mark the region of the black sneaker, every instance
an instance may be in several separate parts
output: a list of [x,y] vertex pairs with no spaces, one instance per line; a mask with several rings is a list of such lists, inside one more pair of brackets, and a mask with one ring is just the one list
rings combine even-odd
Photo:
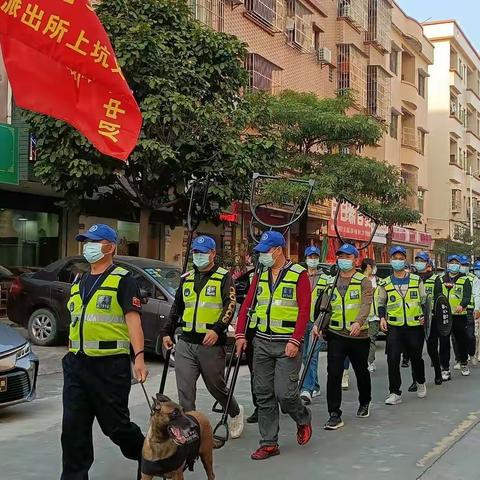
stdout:
[[258,423],[258,411],[259,410],[255,409],[252,415],[247,418],[246,421],[249,424],[254,424]]
[[414,381],[410,386],[408,389],[409,392],[417,392],[418,388],[417,385],[418,384]]
[[435,385],[440,385],[444,382],[443,381],[441,373],[437,376],[436,374],[434,381]]
[[402,368],[409,368],[409,361],[407,359],[403,359],[401,365]]
[[324,427],[325,430],[336,430],[344,426],[344,424],[340,416],[336,413],[332,413],[330,416],[329,420],[327,422]]
[[357,413],[357,417],[362,418],[368,418],[370,415],[370,403],[367,404],[359,406]]

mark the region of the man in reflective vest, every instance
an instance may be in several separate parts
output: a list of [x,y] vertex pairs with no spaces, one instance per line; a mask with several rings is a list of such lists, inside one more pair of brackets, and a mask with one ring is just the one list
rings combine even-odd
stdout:
[[[373,300],[373,291],[371,281],[364,275],[356,271],[355,262],[359,255],[357,248],[349,244],[345,244],[336,251],[338,265],[340,272],[336,285],[332,285],[335,280],[331,279],[329,287],[334,289],[330,305],[331,313],[327,332],[323,332],[326,336],[328,345],[327,362],[327,404],[330,417],[324,428],[328,430],[336,430],[344,425],[341,417],[342,385],[342,379],[345,359],[348,357],[353,367],[357,380],[357,385],[359,393],[359,407],[357,411],[357,417],[362,418],[370,417],[371,391],[371,380],[368,368],[368,361],[370,346],[368,318],[370,314]],[[328,308],[328,290],[322,297],[322,308]],[[319,326],[315,325],[315,335],[318,331]]]
[[[433,308],[438,297],[442,295],[442,284],[440,275],[435,273],[433,267],[433,262],[427,252],[418,252],[415,257],[415,268],[418,274],[424,283],[425,292],[427,296],[431,297],[432,307]],[[438,330],[436,318],[432,315],[431,322],[430,335],[427,340],[427,350],[433,366],[435,374],[435,384],[438,385],[442,384],[442,365],[439,353],[440,335]],[[410,387],[408,391],[417,391],[416,383],[414,379],[414,388]]]
[[388,405],[396,405],[402,402],[401,387],[400,361],[402,352],[406,352],[411,360],[413,376],[417,383],[417,397],[422,398],[426,397],[425,366],[422,357],[424,343],[423,312],[422,306],[425,301],[425,289],[422,281],[418,275],[407,273],[406,268],[406,248],[399,246],[395,246],[390,249],[391,265],[393,269],[393,274],[385,279],[379,287],[379,313],[381,320],[381,331],[388,332],[386,344],[389,379],[389,388],[390,394],[384,402]]
[[148,374],[144,361],[144,338],[140,319],[141,308],[140,293],[137,283],[127,270],[114,265],[113,258],[116,249],[117,233],[107,225],[98,224],[91,227],[87,232],[76,237],[77,241],[84,242],[83,254],[90,267],[90,271],[74,281],[67,305],[71,318],[69,337],[69,351],[62,361],[64,374],[62,435],[63,465],[62,480],[88,480],[88,472],[94,460],[92,434],[93,423],[96,418],[102,430],[121,450],[124,456],[133,460],[140,461],[144,438],[138,426],[130,421],[128,402],[131,385],[131,370],[130,347],[133,351],[134,375],[143,384]]
[[[442,289],[449,302],[451,309],[453,322],[451,335],[454,337],[457,347],[461,372],[463,376],[470,376],[470,371],[468,365],[468,349],[467,320],[468,308],[472,300],[472,286],[469,278],[460,272],[461,264],[461,257],[458,255],[450,255],[447,259],[447,271],[442,277]],[[441,347],[442,351],[441,356],[444,356],[446,365],[442,365],[442,377],[444,381],[451,380],[450,366],[450,337],[448,336],[442,339]]]
[[[477,260],[473,265],[473,270],[475,277],[472,286],[474,301],[474,308],[475,330],[475,337],[476,341],[475,350],[475,355],[474,355],[477,365],[480,360],[480,261]],[[476,364],[473,361],[472,364]]]
[[258,405],[258,419],[261,438],[259,448],[250,456],[254,460],[263,460],[279,454],[278,438],[279,428],[279,403],[283,413],[290,415],[297,425],[297,442],[303,446],[310,441],[312,434],[310,411],[303,405],[298,392],[299,373],[302,361],[302,341],[310,318],[311,294],[309,281],[305,268],[286,259],[285,254],[285,238],[278,232],[270,231],[264,233],[255,249],[259,254],[259,262],[264,266],[261,276],[255,275],[239,314],[236,328],[237,354],[241,355],[246,347],[245,333],[247,325],[247,313],[251,306],[255,304],[255,313],[252,322],[257,325],[254,341],[254,387]]
[[[474,311],[473,284],[476,277],[473,272],[470,271],[470,258],[466,255],[461,255],[461,262],[460,273],[467,276],[472,287],[472,296],[471,301],[467,309],[467,327],[466,331],[467,335],[467,351],[472,365],[477,365],[476,357],[475,355],[476,347],[475,326]],[[455,349],[457,359],[459,358],[458,353],[458,349]],[[453,347],[457,347],[455,343]]]
[[[321,297],[327,286],[328,278],[319,268],[320,258],[320,251],[318,247],[314,246],[308,246],[305,251],[306,262],[309,280],[312,293],[311,310],[310,321],[307,327],[303,351],[303,363],[305,366],[309,353],[309,348],[312,340],[312,332],[315,318],[315,309],[317,302]],[[310,404],[313,398],[320,394],[320,388],[318,378],[318,364],[321,342],[317,342],[316,349],[314,353],[302,387],[300,396],[306,405]]]
[[[228,392],[225,380],[225,367],[227,332],[235,311],[236,301],[235,287],[230,273],[225,269],[215,264],[216,244],[214,239],[205,234],[194,239],[192,246],[194,270],[186,273],[183,277],[168,319],[161,332],[164,347],[168,349],[174,347],[171,335],[172,328],[182,319],[182,332],[175,350],[175,369],[179,402],[185,411],[196,410],[196,385],[200,374],[209,392],[223,408],[227,405]],[[229,436],[234,439],[241,436],[244,426],[244,409],[233,398],[229,410]]]

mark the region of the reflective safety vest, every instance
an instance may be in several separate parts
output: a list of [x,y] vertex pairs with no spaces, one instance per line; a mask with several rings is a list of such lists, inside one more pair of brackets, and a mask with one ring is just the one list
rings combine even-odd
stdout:
[[410,274],[407,292],[404,297],[399,293],[396,287],[392,282],[392,277],[387,277],[384,282],[384,286],[387,296],[387,303],[386,308],[388,317],[386,322],[393,326],[402,326],[406,324],[408,326],[420,326],[419,318],[423,316],[423,311],[421,305],[420,291],[419,286],[421,281],[419,275]]
[[369,317],[377,317],[377,321],[379,316],[378,310],[379,302],[379,289],[380,281],[381,280],[377,279],[377,287],[373,289],[373,299],[370,312]]
[[436,280],[440,276],[437,274],[433,274],[432,276],[425,280],[424,281],[425,291],[427,296],[431,296],[433,300]]
[[[334,289],[331,302],[331,306],[332,312],[329,324],[329,329],[333,331],[346,330],[350,331],[352,324],[356,322],[361,309],[362,301],[362,281],[366,278],[363,274],[356,272],[352,277],[344,296],[342,296],[337,288]],[[360,329],[364,330],[368,329],[368,324],[366,321]]]
[[470,303],[467,308],[473,311],[475,302],[474,303],[473,287],[474,281],[476,277],[473,273],[468,273],[467,276],[470,281],[471,285],[471,289],[472,291]]
[[123,310],[118,301],[117,296],[118,289],[121,279],[130,273],[121,267],[115,267],[97,288],[85,306],[80,293],[80,282],[78,281],[72,285],[70,297],[68,301],[68,307],[71,317],[69,336],[69,351],[75,353],[83,351],[86,355],[96,357],[126,354],[130,354],[130,340]]
[[256,319],[250,323],[255,325],[258,331],[264,333],[268,332],[273,335],[288,335],[294,333],[299,311],[296,292],[298,279],[301,273],[307,270],[299,264],[292,264],[284,274],[282,280],[278,282],[273,292],[270,291],[269,270],[264,271],[260,277],[257,295],[257,301],[254,318]]
[[451,309],[453,315],[467,315],[467,309],[465,309],[460,313],[454,313],[458,306],[460,306],[463,299],[464,287],[467,280],[469,280],[467,276],[463,275],[455,278],[454,285],[452,288],[447,288],[445,284],[445,276],[442,277],[442,289],[443,293],[447,298],[449,302]]
[[195,332],[201,334],[206,333],[219,319],[223,311],[223,302],[221,288],[222,281],[229,271],[221,267],[217,267],[216,271],[212,274],[198,296],[195,291],[194,284],[194,272],[189,272],[183,281],[182,290],[185,307],[183,315],[183,332]]
[[321,273],[317,280],[316,285],[312,288],[311,304],[311,308],[310,321],[313,322],[315,321],[315,307],[318,299],[322,296],[324,292],[327,287],[329,277],[323,273]]

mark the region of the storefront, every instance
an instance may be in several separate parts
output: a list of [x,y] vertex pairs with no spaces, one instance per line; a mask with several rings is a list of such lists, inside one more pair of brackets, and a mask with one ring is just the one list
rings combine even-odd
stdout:
[[421,251],[430,251],[432,247],[432,238],[431,234],[407,228],[394,226],[391,233],[392,243],[404,246],[407,250],[407,260],[413,263],[415,254]]

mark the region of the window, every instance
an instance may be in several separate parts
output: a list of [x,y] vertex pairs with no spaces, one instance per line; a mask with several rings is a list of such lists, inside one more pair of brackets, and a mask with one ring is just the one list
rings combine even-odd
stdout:
[[456,117],[458,117],[458,98],[451,94],[450,99],[450,115]]
[[418,129],[418,150],[421,155],[424,155],[425,153],[425,147],[426,133],[422,129]]
[[342,18],[346,18],[352,22],[357,28],[362,29],[366,31],[368,30],[368,0],[338,0],[338,17]]
[[390,131],[390,136],[393,138],[398,139],[398,122],[399,114],[395,112],[391,111]]
[[288,0],[287,5],[287,13],[286,32],[289,43],[306,52],[310,51],[312,46],[312,13],[302,4],[296,0]]
[[426,77],[424,73],[425,72],[419,71],[418,74],[418,91],[419,95],[423,98],[425,98],[426,92]]
[[419,213],[423,214],[424,212],[424,211],[425,191],[419,189],[418,192],[418,209]]
[[82,275],[89,271],[89,264],[84,260],[78,260],[67,263],[59,273],[58,276],[58,281],[60,282],[72,284],[78,275]]
[[367,68],[367,110],[368,114],[382,120],[387,121],[388,112],[390,108],[390,78],[386,72],[381,67],[369,65]]
[[190,0],[189,2],[194,18],[212,29],[222,32],[224,29],[224,0]]
[[318,28],[314,28],[313,31],[313,46],[315,51],[317,51],[320,49],[321,45],[321,32]]
[[452,165],[456,165],[458,164],[457,155],[457,143],[454,139],[450,138],[450,164]]
[[390,55],[390,71],[396,75],[398,74],[398,66],[399,50],[393,45],[392,44]]
[[245,66],[250,75],[249,88],[254,91],[260,90],[261,91],[265,91],[273,94],[279,91],[281,84],[281,76],[282,70],[277,66],[260,55],[253,53],[249,53],[247,56]]
[[367,63],[366,59],[355,46],[347,44],[339,44],[337,47],[337,67],[338,89],[340,93],[344,92],[348,90],[352,91],[358,108],[366,108],[367,74]]
[[452,190],[451,204],[452,212],[461,213],[462,203],[462,194],[461,190],[456,189],[452,189]]
[[392,10],[390,5],[384,0],[368,0],[368,30],[366,33],[366,41],[373,43],[383,50],[388,51],[390,47],[390,34],[392,22]]
[[279,31],[283,31],[283,0],[246,0],[245,3],[246,14],[253,18],[267,27],[273,30]]

